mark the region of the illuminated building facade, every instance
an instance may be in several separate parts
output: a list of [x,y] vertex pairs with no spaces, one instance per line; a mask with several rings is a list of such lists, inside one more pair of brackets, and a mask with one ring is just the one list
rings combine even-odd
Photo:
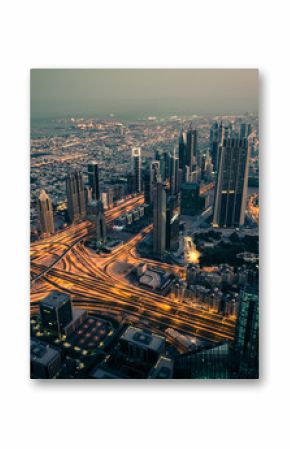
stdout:
[[247,193],[248,167],[249,158],[248,143],[247,139],[236,135],[223,140],[223,144],[220,151],[217,183],[215,197],[213,224],[214,227],[239,227],[244,224]]
[[39,217],[41,234],[53,234],[55,231],[53,213],[52,203],[51,200],[44,190],[41,190],[40,193],[38,201],[39,207]]
[[70,221],[73,223],[85,218],[86,214],[86,208],[85,191],[83,179],[82,175],[78,170],[69,174],[66,178],[66,188],[68,207],[68,213]]

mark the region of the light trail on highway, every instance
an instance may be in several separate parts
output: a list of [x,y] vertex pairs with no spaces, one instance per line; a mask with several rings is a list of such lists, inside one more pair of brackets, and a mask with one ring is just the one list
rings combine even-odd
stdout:
[[[132,265],[145,262],[181,276],[185,273],[184,267],[177,266],[141,258],[136,251],[136,246],[152,229],[152,225],[148,226],[117,250],[114,254],[104,255],[96,254],[84,246],[82,240],[87,237],[93,228],[91,222],[86,221],[68,228],[40,242],[36,242],[31,245],[32,260],[31,265],[31,275],[36,276],[42,276],[31,289],[31,313],[35,312],[37,304],[50,293],[53,288],[71,294],[75,305],[86,308],[91,312],[102,311],[108,315],[121,313],[133,318],[141,323],[145,321],[149,323],[149,327],[164,330],[169,327],[195,336],[199,336],[213,341],[232,340],[234,336],[235,322],[210,311],[203,311],[190,305],[177,303],[169,298],[133,285],[127,280],[114,277],[108,268],[117,261],[126,261]],[[106,213],[106,222],[111,222],[126,210],[136,207],[136,204],[142,204],[143,196],[132,198]],[[48,268],[47,261],[47,256],[58,258]]]

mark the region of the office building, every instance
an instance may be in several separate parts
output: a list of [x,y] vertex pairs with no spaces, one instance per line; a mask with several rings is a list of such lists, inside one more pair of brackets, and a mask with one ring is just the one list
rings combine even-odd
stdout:
[[258,287],[258,277],[257,272],[250,271],[248,277],[246,286],[241,290],[238,311],[238,317],[236,327],[234,346],[234,354],[236,363],[234,367],[234,376],[241,378],[258,378],[259,374],[258,358],[259,346],[259,310]]
[[194,216],[204,209],[205,204],[205,200],[200,194],[200,189],[198,184],[194,183],[185,183],[181,185],[181,215],[187,215]]
[[179,136],[178,154],[179,162],[179,167],[183,173],[186,163],[186,134],[182,129]]
[[173,360],[163,356],[161,356],[158,360],[157,362],[151,370],[148,377],[150,379],[169,379],[173,378],[173,366],[174,368]]
[[144,203],[148,205],[150,205],[151,199],[151,184],[150,167],[146,167],[142,174],[142,178],[144,194]]
[[166,214],[166,251],[177,251],[179,247],[179,228],[180,216],[179,195],[169,195],[167,199]]
[[88,164],[88,183],[89,185],[92,189],[92,199],[95,200],[99,200],[100,198],[100,194],[99,175],[99,171],[97,162],[91,160]]
[[185,378],[198,379],[228,379],[230,376],[230,369],[229,364],[230,348],[228,342],[221,342],[216,344],[209,344],[194,351],[177,356],[174,362],[174,377],[181,379]]
[[251,124],[247,123],[242,123],[240,126],[240,138],[248,138],[252,131],[252,127]]
[[40,230],[42,235],[49,234],[53,234],[55,231],[53,213],[52,203],[51,200],[44,190],[41,190],[40,193],[38,201],[39,207],[39,212]]
[[223,143],[220,150],[218,169],[218,175],[215,196],[213,224],[214,227],[239,227],[244,224],[247,195],[248,172],[249,152],[247,139],[235,136],[223,140]]
[[133,193],[141,193],[141,148],[139,147],[133,147],[132,149],[131,162],[131,171],[133,178]]
[[68,212],[69,218],[72,223],[82,220],[86,217],[86,207],[85,192],[83,178],[81,172],[76,171],[68,174],[66,178],[66,188],[68,208]]
[[192,128],[191,124],[186,134],[186,156],[185,165],[189,167],[190,172],[194,170],[194,166],[199,164],[198,152],[197,143],[197,130]]
[[212,161],[213,167],[213,171],[217,174],[219,161],[219,156],[221,149],[222,142],[226,139],[230,137],[232,128],[232,125],[229,123],[221,121],[220,123],[214,122],[210,130],[210,153]]
[[170,156],[170,194],[175,196],[178,192],[179,186],[180,185],[179,180],[179,161],[177,156],[176,155],[176,149],[172,149],[174,150]]
[[48,379],[53,378],[57,374],[60,369],[61,365],[61,352],[57,349],[52,347],[48,344],[36,339],[31,339],[30,348],[31,372],[31,378],[36,379]]
[[121,337],[120,340],[120,346],[121,350],[129,359],[140,362],[147,363],[156,363],[159,357],[164,354],[165,350],[165,338],[161,336],[151,332],[147,330],[143,330],[132,326],[129,326]]
[[165,187],[162,182],[160,176],[156,184],[154,189],[153,210],[153,253],[158,257],[162,257],[165,251],[166,239],[166,192]]
[[150,179],[149,198],[149,204],[153,203],[153,192],[156,185],[157,181],[160,176],[160,162],[156,160],[150,162]]
[[104,242],[106,239],[106,223],[105,219],[103,205],[101,200],[94,202],[95,215],[96,231],[96,241],[99,242]]
[[218,123],[219,122],[214,122],[210,130],[210,153],[212,161],[213,167],[214,172],[217,172],[218,164],[219,149],[221,136],[220,133],[220,127]]
[[41,320],[43,327],[48,329],[60,335],[63,331],[66,326],[72,321],[72,308],[71,301],[68,295],[56,291],[52,291],[45,299],[40,302],[40,314]]

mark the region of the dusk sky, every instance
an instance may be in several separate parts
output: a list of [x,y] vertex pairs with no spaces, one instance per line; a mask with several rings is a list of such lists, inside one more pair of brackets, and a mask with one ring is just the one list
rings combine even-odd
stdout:
[[92,69],[33,69],[31,73],[31,118],[49,118],[65,116],[96,115],[100,116],[112,113],[120,116],[137,117],[157,114],[201,114],[205,113],[222,114],[235,114],[249,112],[258,112],[258,70],[251,69]]

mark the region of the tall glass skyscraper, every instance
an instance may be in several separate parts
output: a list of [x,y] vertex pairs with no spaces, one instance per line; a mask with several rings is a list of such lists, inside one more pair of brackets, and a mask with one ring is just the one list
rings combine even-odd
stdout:
[[100,194],[99,177],[99,173],[98,166],[97,162],[91,160],[88,164],[88,182],[89,186],[92,188],[92,199],[97,200],[101,199],[100,198]]
[[69,220],[73,223],[85,218],[86,214],[86,209],[85,192],[83,178],[81,172],[77,171],[68,174],[66,178],[66,188],[68,207]]
[[166,241],[166,191],[161,179],[161,177],[159,177],[156,184],[154,189],[153,210],[153,251],[156,256],[162,257],[165,251]]
[[131,170],[133,177],[133,192],[136,193],[140,193],[141,191],[141,148],[139,147],[133,147],[132,149],[131,162]]
[[248,165],[249,157],[248,144],[248,140],[232,134],[230,138],[225,138],[220,149],[218,169],[218,174],[215,198],[213,224],[214,227],[239,227],[244,224],[247,195]]

